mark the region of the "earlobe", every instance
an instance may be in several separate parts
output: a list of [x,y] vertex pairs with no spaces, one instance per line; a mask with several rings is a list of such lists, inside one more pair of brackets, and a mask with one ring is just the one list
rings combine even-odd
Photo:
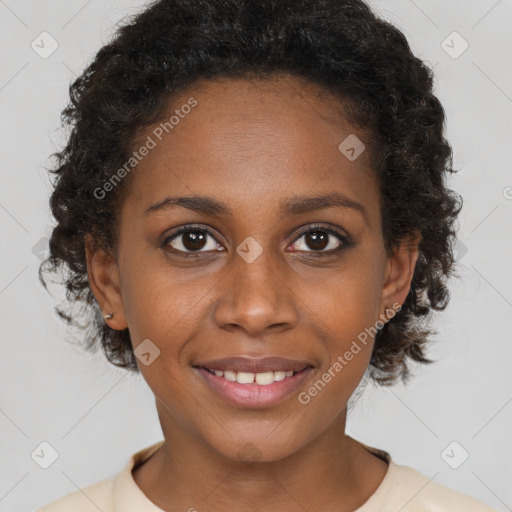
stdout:
[[404,239],[400,245],[388,259],[386,266],[386,274],[381,296],[381,309],[389,308],[391,304],[397,304],[402,305],[405,301],[409,292],[419,252],[418,247],[421,240],[421,234],[417,231]]
[[118,330],[126,329],[127,325],[124,313],[124,309],[121,292],[119,270],[114,255],[99,247],[91,235],[87,234],[85,238],[85,245],[87,265],[87,270],[90,287],[103,313],[105,320],[111,328]]

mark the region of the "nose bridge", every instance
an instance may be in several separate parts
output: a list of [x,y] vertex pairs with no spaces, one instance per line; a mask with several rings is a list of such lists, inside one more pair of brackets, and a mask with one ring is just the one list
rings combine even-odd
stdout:
[[292,295],[288,287],[284,284],[285,276],[280,274],[285,265],[275,264],[271,248],[265,248],[252,238],[248,237],[237,248],[232,261],[227,282],[216,308],[216,320],[219,326],[238,325],[254,335],[270,326],[280,325],[289,327],[296,322],[296,310]]
[[250,289],[254,292],[258,291],[268,294],[270,299],[275,293],[280,283],[279,276],[279,272],[272,260],[272,251],[269,247],[265,248],[252,237],[248,237],[236,249],[237,254],[234,258],[233,266],[234,282],[234,287]]

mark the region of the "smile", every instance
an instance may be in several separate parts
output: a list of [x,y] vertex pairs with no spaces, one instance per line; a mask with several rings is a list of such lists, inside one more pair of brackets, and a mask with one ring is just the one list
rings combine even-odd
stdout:
[[242,372],[215,370],[205,368],[210,372],[214,374],[218,377],[222,377],[231,382],[237,382],[241,384],[250,384],[255,383],[259,385],[269,385],[275,382],[283,381],[287,378],[291,377],[298,372],[290,371],[270,371],[258,373],[246,372]]
[[295,371],[291,370],[287,371],[243,372],[238,372],[230,370],[217,370],[194,366],[193,368],[200,377],[202,382],[217,396],[238,407],[251,408],[261,408],[275,406],[293,394],[298,393],[304,382],[314,370],[310,365],[301,370]]

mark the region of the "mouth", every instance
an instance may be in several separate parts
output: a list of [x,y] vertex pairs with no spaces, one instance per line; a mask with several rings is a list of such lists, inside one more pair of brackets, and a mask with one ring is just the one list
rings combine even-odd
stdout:
[[237,373],[265,373],[270,372],[274,373],[281,372],[300,371],[309,366],[313,366],[312,362],[305,360],[295,360],[272,356],[259,357],[241,356],[233,356],[209,361],[197,362],[193,366],[198,367],[202,367],[211,371],[221,371],[225,372],[229,371]]
[[255,383],[264,386],[273,384],[275,382],[279,382],[291,377],[305,369],[297,371],[290,370],[288,371],[272,371],[255,373],[249,372],[224,370],[215,370],[207,368],[202,368],[205,370],[218,377],[223,378],[231,382],[236,382],[240,384],[251,384]]
[[192,366],[203,382],[217,395],[231,403],[240,407],[259,408],[276,405],[299,389],[315,368],[306,361],[295,361],[278,358],[271,358],[253,359],[245,358],[230,358]]

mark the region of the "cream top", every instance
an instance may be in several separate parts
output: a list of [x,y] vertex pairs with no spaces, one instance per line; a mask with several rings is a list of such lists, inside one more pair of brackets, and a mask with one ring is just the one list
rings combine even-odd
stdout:
[[[465,495],[432,481],[413,468],[395,464],[388,453],[361,443],[366,449],[388,462],[388,470],[383,480],[372,496],[354,512],[479,512],[496,512],[496,510],[471,497]],[[161,447],[164,441],[160,441],[133,454],[120,472],[109,478],[71,493],[37,510],[39,512],[101,512],[165,512],[150,501],[137,485],[132,475],[132,470],[146,460]]]

